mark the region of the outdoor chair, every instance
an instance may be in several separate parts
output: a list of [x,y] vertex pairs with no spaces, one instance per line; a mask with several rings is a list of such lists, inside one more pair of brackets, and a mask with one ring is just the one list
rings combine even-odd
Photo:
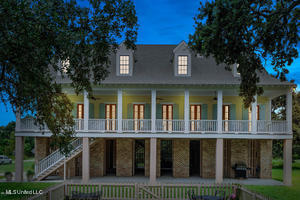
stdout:
[[89,193],[79,192],[73,191],[71,195],[71,197],[66,196],[66,200],[101,200],[102,193],[101,191]]

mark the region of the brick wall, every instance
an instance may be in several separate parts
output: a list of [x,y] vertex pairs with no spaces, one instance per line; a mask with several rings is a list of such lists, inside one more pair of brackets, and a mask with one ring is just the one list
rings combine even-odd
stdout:
[[248,144],[248,140],[236,139],[232,140],[231,141],[231,153],[230,151],[231,156],[231,170],[230,177],[233,178],[234,178],[235,174],[234,170],[232,168],[235,164],[240,164],[242,163],[248,166],[249,160],[248,151],[249,147]]
[[93,144],[90,148],[90,176],[93,177],[103,176],[105,173],[105,140],[103,139],[97,139],[96,143]]
[[50,147],[50,138],[46,137],[36,137],[35,140],[35,162],[37,162],[39,161],[48,155],[49,155]]
[[116,142],[116,176],[132,176],[133,174],[133,139],[125,139],[121,138],[123,139],[117,139]]
[[150,139],[145,139],[145,176],[149,177],[150,175]]
[[190,142],[189,144],[189,139],[174,139],[173,142],[173,176],[182,178],[189,177],[189,157],[190,159],[189,152],[189,148]]
[[202,171],[201,173],[203,178],[215,178],[215,171],[216,147],[216,140],[214,139],[203,139],[201,143],[202,145],[202,158],[200,163]]
[[260,140],[260,178],[272,178],[272,140]]

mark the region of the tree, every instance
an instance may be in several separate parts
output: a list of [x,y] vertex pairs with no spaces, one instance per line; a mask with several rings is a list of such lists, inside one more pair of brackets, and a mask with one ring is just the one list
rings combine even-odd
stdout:
[[200,3],[199,13],[195,18],[195,32],[190,36],[189,45],[193,50],[206,56],[212,55],[218,64],[224,63],[228,70],[232,64],[239,64],[238,70],[241,75],[240,94],[243,98],[244,102],[247,108],[254,100],[254,95],[261,95],[263,91],[262,87],[257,86],[259,79],[257,72],[263,70],[267,62],[270,61],[273,68],[277,73],[276,77],[283,81],[286,73],[288,73],[287,65],[291,65],[293,61],[298,55],[297,46],[299,42],[299,1],[287,0],[212,0],[205,3]]
[[85,89],[92,97],[92,90],[91,83],[100,84],[108,74],[108,69],[110,65],[109,56],[111,52],[115,51],[120,40],[124,38],[127,48],[134,48],[137,34],[137,19],[134,5],[131,0],[90,0],[86,2],[86,6],[79,6],[75,0],[1,0],[0,6],[0,100],[5,103],[11,103],[14,112],[18,110],[24,115],[29,113],[35,117],[39,124],[46,124],[52,133],[52,141],[65,153],[69,152],[68,144],[74,132],[73,127],[74,123],[71,112],[74,107],[66,95],[62,93],[62,88],[56,79],[56,74],[61,73],[72,81],[72,85],[77,95]]

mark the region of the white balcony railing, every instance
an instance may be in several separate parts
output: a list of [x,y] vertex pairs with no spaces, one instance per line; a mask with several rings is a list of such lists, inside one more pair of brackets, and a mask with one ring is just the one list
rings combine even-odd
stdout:
[[89,119],[88,123],[89,129],[87,129],[93,131],[112,132],[116,132],[118,123],[117,119]]
[[[287,129],[287,121],[281,121],[257,120],[257,129],[256,133],[261,134],[290,134]],[[252,133],[251,128],[251,121],[247,120],[222,120],[222,134],[240,134],[248,134]],[[88,119],[88,131],[93,132],[117,132],[118,126],[118,119]],[[152,125],[152,121],[149,119],[122,119],[122,132],[151,132]],[[185,132],[185,120],[169,120],[157,119],[155,122],[155,132]],[[194,133],[217,133],[217,120],[189,120],[189,132]],[[48,131],[47,126],[40,126],[34,123],[35,122],[33,118],[25,118],[21,120],[20,131]],[[75,124],[73,129],[76,131],[84,131],[84,119],[74,119]]]
[[193,132],[216,132],[217,130],[217,120],[190,120],[190,131]]
[[151,130],[151,120],[149,119],[123,119],[122,122],[122,131],[125,132],[150,132]]
[[247,133],[251,132],[251,121],[247,120],[223,120],[222,123],[222,130],[223,132],[238,133]]
[[167,120],[159,119],[157,120],[156,121],[156,131],[159,132],[183,132],[185,127],[185,125],[184,120]]
[[280,134],[288,133],[287,126],[287,121],[282,121],[278,120],[276,121],[258,120],[257,123],[257,132],[260,133],[268,133],[272,134],[277,133],[282,133]]

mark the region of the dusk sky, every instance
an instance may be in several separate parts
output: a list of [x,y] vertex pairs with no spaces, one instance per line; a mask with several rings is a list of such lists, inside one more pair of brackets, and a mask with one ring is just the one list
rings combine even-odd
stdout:
[[[136,8],[138,19],[139,27],[137,44],[178,44],[183,40],[188,41],[188,35],[193,33],[194,29],[193,27],[194,23],[193,17],[197,14],[197,10],[199,6],[199,1],[193,0],[183,0],[179,1],[169,0],[134,0]],[[5,125],[11,121],[15,121],[15,117],[8,105],[7,109],[1,102],[0,104],[0,126]],[[298,57],[294,62],[288,69],[290,70],[290,74],[288,75],[288,79],[295,79],[296,84],[300,85],[300,60]],[[267,70],[272,73],[271,67],[267,68]]]

